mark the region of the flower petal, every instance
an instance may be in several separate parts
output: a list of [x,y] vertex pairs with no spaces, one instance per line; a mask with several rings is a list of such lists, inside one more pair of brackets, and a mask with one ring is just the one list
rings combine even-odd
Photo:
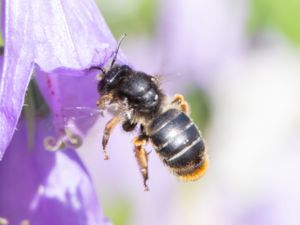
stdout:
[[0,165],[0,175],[1,179],[0,192],[0,218],[4,218],[11,224],[21,224],[21,221],[28,221],[32,224],[41,224],[46,225],[61,224],[84,225],[82,224],[96,225],[100,225],[109,223],[104,217],[97,201],[97,197],[94,190],[89,176],[78,156],[74,150],[68,149],[64,151],[52,152],[45,151],[43,145],[44,136],[50,134],[43,128],[51,121],[49,118],[46,120],[39,120],[36,125],[37,131],[35,138],[35,145],[34,149],[30,149],[26,148],[27,139],[26,134],[27,127],[25,121],[21,120],[16,131],[8,151]]
[[88,68],[93,64],[103,64],[105,59],[110,56],[115,49],[116,43],[102,16],[101,16],[95,3],[91,0],[82,1],[72,0],[56,0],[50,1],[36,0],[32,0],[24,2],[16,0],[11,0],[7,2],[8,7],[7,12],[13,16],[13,20],[6,24],[13,33],[14,37],[18,39],[25,40],[27,45],[31,47],[32,52],[34,56],[34,62],[39,65],[42,70],[48,72],[59,68],[63,68],[77,70]]
[[[30,80],[30,76],[32,68],[32,65],[28,59],[28,58],[17,55],[20,54],[25,54],[20,52],[16,53],[15,48],[18,48],[18,45],[14,46],[8,45],[5,51],[5,55],[9,55],[4,59],[3,71],[0,80],[0,133],[1,137],[0,142],[0,160],[1,160],[5,150],[9,143],[15,130],[16,125],[21,112],[22,107],[24,102],[24,97],[26,89]],[[15,62],[18,60],[20,62]]]
[[[116,47],[116,43],[104,20],[98,10],[95,4],[92,0],[81,1],[71,0],[60,1],[60,0],[47,1],[39,0],[33,0],[25,1],[11,0],[6,2],[1,6],[5,8],[4,35],[5,42],[4,63],[0,79],[0,134],[2,137],[0,141],[0,161],[13,135],[24,101],[25,92],[29,82],[35,64],[42,70],[47,72],[52,71],[63,72],[66,74],[72,74],[87,75],[83,70],[88,68],[92,65],[104,65],[113,53]],[[118,58],[125,61],[121,52],[118,56]]]
[[[46,101],[54,116],[54,123],[57,128],[62,128],[66,124],[65,122],[69,119],[73,119],[72,117],[76,117],[74,119],[77,125],[82,125],[79,127],[81,132],[85,133],[97,118],[98,113],[96,107],[96,103],[99,96],[97,89],[97,85],[96,74],[93,72],[87,76],[66,76],[60,73],[48,73],[41,71],[37,71],[35,79],[36,80],[40,90]],[[77,109],[78,107],[88,109],[86,110],[90,109],[90,112]],[[93,116],[89,116],[89,113],[93,114]]]

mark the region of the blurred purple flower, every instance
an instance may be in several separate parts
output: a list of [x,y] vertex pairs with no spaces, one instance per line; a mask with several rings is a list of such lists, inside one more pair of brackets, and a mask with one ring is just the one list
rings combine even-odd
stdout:
[[35,146],[33,150],[26,147],[27,137],[27,125],[26,121],[21,120],[18,124],[16,131],[0,166],[0,175],[1,179],[0,190],[0,224],[58,225],[67,224],[78,225],[96,225],[109,224],[109,222],[104,218],[89,176],[86,170],[75,151],[71,149],[67,149],[63,151],[51,152],[44,150],[43,145],[44,136],[50,133],[42,129],[48,123],[50,118],[38,118],[35,139]]
[[[81,106],[94,107],[97,99],[95,72],[90,74],[89,69],[92,65],[104,66],[113,54],[117,44],[95,4],[92,0],[83,1],[69,0],[62,1],[58,0],[49,1],[37,0],[22,1],[12,0],[2,2],[2,31],[5,42],[4,56],[1,60],[0,91],[0,161],[6,149],[9,149],[0,164],[0,224],[36,224],[40,225],[83,224],[107,224],[97,201],[90,177],[82,164],[75,151],[69,148],[62,152],[46,152],[43,143],[46,136],[68,136],[67,142],[72,145],[72,138],[64,130],[64,120],[68,120],[72,115],[62,110],[66,107]],[[32,74],[51,112],[40,117],[31,114],[31,121],[26,121],[20,117],[27,88],[32,78]],[[76,132],[85,133],[92,124],[93,120],[88,118]],[[120,53],[117,59],[126,62]],[[47,129],[54,124],[57,129],[53,130]]]
[[245,30],[248,15],[247,8],[247,1],[240,1],[233,3],[229,0],[205,0],[201,1],[193,0],[188,1],[174,0],[161,1],[161,14],[160,12],[161,21],[159,29],[163,50],[166,60],[171,66],[174,73],[184,73],[184,77],[197,81],[202,85],[210,82],[222,65],[235,58],[243,53],[246,45]]

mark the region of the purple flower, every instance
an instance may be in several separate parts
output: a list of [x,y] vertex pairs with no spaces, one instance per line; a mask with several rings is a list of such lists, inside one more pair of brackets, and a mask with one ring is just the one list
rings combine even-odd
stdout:
[[[13,135],[15,129],[23,106],[25,93],[33,71],[37,72],[36,77],[48,104],[58,119],[60,110],[63,106],[82,105],[90,105],[97,97],[95,80],[95,76],[89,76],[90,79],[86,79],[87,86],[76,83],[80,88],[73,88],[73,81],[80,79],[73,78],[61,78],[65,75],[81,76],[88,75],[88,69],[93,65],[104,65],[111,56],[116,48],[116,44],[114,39],[97,8],[94,2],[90,0],[84,1],[68,0],[62,1],[56,0],[52,1],[32,0],[26,2],[15,0],[5,1],[2,7],[2,16],[5,45],[4,59],[0,83],[0,133],[2,137],[0,141],[0,160]],[[41,77],[38,71],[44,71]],[[94,84],[91,86],[92,80]]]
[[44,136],[50,133],[44,131],[43,127],[48,123],[50,118],[38,118],[34,140],[34,148],[30,149],[26,146],[28,137],[26,132],[28,128],[26,121],[21,120],[18,124],[16,131],[0,166],[0,175],[1,179],[0,192],[0,224],[21,224],[27,222],[31,225],[60,225],[64,224],[81,225],[97,225],[108,224],[102,213],[90,178],[85,168],[82,164],[75,151],[71,149],[67,149],[63,151],[51,152],[44,150],[43,143]]
[[161,8],[160,36],[166,60],[171,66],[174,74],[183,72],[184,76],[203,85],[209,83],[214,77],[217,71],[226,63],[242,54],[245,48],[245,29],[247,21],[247,5],[246,1],[240,1],[233,5],[227,0],[209,0],[199,1],[195,0],[189,1],[173,0],[161,1],[162,10]]
[[[63,1],[55,0],[51,1],[33,0],[25,1],[11,0],[2,2],[2,31],[5,41],[4,56],[1,60],[0,93],[0,161],[4,157],[0,164],[0,224],[30,224],[47,225],[108,224],[102,214],[88,173],[74,150],[67,148],[63,151],[51,152],[45,150],[45,137],[57,137],[58,141],[50,139],[56,147],[50,146],[49,140],[46,145],[55,149],[76,145],[80,139],[76,134],[84,134],[93,122],[92,118],[86,120],[79,126],[75,126],[72,131],[65,129],[65,120],[69,120],[72,115],[62,109],[75,106],[88,107],[94,107],[97,99],[95,72],[90,72],[89,68],[94,65],[104,66],[114,53],[117,44],[93,1],[89,0],[84,1],[68,0]],[[42,114],[38,112],[26,114],[20,118],[26,91],[33,74],[35,81],[49,108],[48,113]],[[117,60],[125,62],[120,53]],[[36,106],[29,105],[26,109],[36,109]],[[53,126],[57,129],[47,129]]]

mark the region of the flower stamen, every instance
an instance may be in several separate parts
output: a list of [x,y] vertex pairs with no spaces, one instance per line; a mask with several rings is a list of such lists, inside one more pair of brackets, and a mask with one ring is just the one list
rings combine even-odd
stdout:
[[46,150],[53,151],[62,150],[66,148],[66,147],[79,148],[82,144],[83,143],[82,138],[79,134],[77,134],[69,128],[65,127],[64,130],[63,135],[59,138],[56,141],[54,137],[50,136],[44,138],[44,146]]
[[51,151],[55,151],[64,149],[66,145],[65,144],[65,143],[62,138],[61,138],[57,140],[55,140],[55,138],[51,136],[47,136],[49,137],[45,137],[43,142],[45,149]]
[[74,133],[69,129],[66,126],[65,128],[65,134],[68,139],[69,142],[71,143],[72,147],[78,148],[79,147],[82,145],[82,138],[78,135]]

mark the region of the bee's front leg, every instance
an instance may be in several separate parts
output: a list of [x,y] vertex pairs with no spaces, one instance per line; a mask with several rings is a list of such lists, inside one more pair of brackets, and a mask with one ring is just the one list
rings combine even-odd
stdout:
[[102,145],[104,153],[104,159],[107,160],[109,159],[108,152],[107,154],[106,147],[107,145],[111,134],[113,130],[118,123],[122,121],[122,117],[119,115],[118,115],[114,117],[109,121],[107,123],[105,126],[104,132],[102,140]]

